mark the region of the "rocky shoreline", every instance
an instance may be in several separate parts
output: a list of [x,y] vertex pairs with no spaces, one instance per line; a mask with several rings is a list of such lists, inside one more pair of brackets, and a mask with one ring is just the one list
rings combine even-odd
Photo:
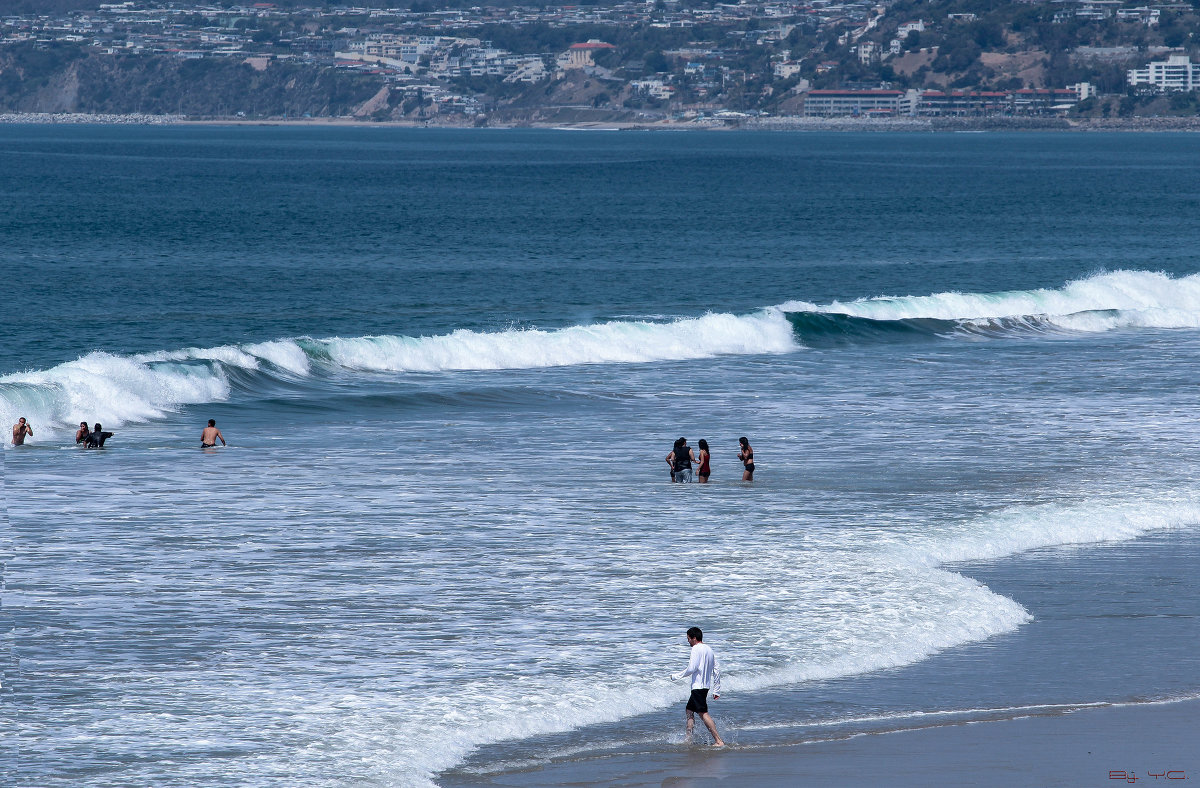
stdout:
[[[1200,117],[1090,118],[851,118],[826,118],[785,116],[722,120],[710,119],[681,121],[667,120],[634,122],[620,121],[493,123],[486,124],[486,128],[558,128],[608,130],[716,130],[897,132],[987,131],[1160,132],[1200,131]],[[276,125],[362,127],[410,127],[469,128],[484,125],[477,122],[462,123],[401,121],[373,121],[347,117],[308,118],[302,119],[269,118],[265,119],[226,118],[199,119],[180,115],[50,113],[0,113],[0,124],[189,125]]]

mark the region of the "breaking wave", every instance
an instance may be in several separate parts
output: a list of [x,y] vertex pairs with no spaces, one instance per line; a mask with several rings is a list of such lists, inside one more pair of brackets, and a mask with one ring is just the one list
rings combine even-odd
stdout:
[[1157,272],[1118,271],[1103,273],[1069,283],[1058,289],[1039,289],[980,294],[949,292],[924,296],[874,297],[821,305],[793,300],[777,307],[789,315],[801,343],[815,347],[843,344],[907,341],[936,338],[1087,334],[1126,329],[1200,329],[1200,274],[1176,278]]
[[315,339],[301,338],[214,348],[193,348],[126,356],[97,352],[46,370],[0,376],[0,418],[10,423],[25,415],[37,424],[73,425],[84,419],[115,425],[152,420],[185,406],[227,400],[237,385],[250,389],[268,387],[272,381],[293,381],[324,375],[363,372],[411,373],[542,368],[589,364],[641,363],[698,359],[726,355],[788,352],[797,348],[790,324],[779,310],[770,309],[751,315],[713,314],[670,322],[618,321],[553,330],[515,329],[497,332],[458,331],[434,337],[384,336]]
[[39,424],[66,427],[86,418],[114,425],[153,420],[186,406],[227,400],[236,388],[260,392],[274,383],[353,373],[433,373],[454,371],[546,368],[590,364],[626,364],[692,360],[728,355],[765,354],[839,345],[1052,335],[1068,336],[1118,330],[1200,328],[1200,274],[1175,279],[1162,273],[1117,271],[1069,283],[1061,288],[981,294],[944,293],[926,296],[876,297],[823,305],[794,301],[747,315],[713,314],[667,322],[617,321],[547,330],[518,328],[492,332],[461,330],[438,336],[373,336],[317,339],[304,337],[210,348],[191,348],[126,356],[97,352],[46,370],[0,376],[0,420],[27,416]]

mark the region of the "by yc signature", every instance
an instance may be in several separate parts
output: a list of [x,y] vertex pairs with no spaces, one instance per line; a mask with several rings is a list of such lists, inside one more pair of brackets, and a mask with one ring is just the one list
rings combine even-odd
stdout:
[[1148,771],[1139,776],[1135,771],[1114,770],[1109,771],[1109,780],[1117,780],[1132,784],[1144,780],[1188,780],[1185,770],[1173,770],[1156,773],[1152,771]]

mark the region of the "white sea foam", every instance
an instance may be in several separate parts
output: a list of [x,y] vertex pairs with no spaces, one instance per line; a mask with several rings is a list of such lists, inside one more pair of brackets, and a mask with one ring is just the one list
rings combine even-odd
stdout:
[[[911,664],[943,650],[1013,630],[1032,619],[1019,604],[966,577],[941,567],[944,563],[997,558],[1038,548],[1136,538],[1148,532],[1200,523],[1200,508],[1188,501],[1099,500],[1068,506],[1016,507],[982,520],[938,528],[860,533],[856,545],[826,545],[799,559],[793,552],[761,550],[740,566],[741,580],[707,591],[742,609],[755,611],[752,629],[727,628],[718,646],[724,668],[723,692],[731,696],[772,687],[857,674]],[[589,682],[547,675],[523,677],[519,682],[480,680],[459,683],[454,693],[413,705],[389,727],[380,727],[378,714],[367,714],[341,733],[355,740],[355,750],[392,752],[396,761],[377,768],[403,785],[428,786],[436,773],[461,762],[474,748],[495,742],[566,731],[664,709],[680,702],[680,688],[655,669],[655,655],[647,652],[645,668],[655,677],[606,676]],[[760,650],[790,655],[784,666],[763,668],[755,663]],[[449,710],[471,708],[461,719]],[[806,638],[791,637],[800,630]]]
[[934,565],[996,559],[1047,546],[1078,545],[1134,539],[1152,531],[1193,526],[1200,522],[1200,503],[1189,498],[1174,500],[1146,500],[1134,499],[1085,501],[1074,504],[1050,504],[1009,509],[972,524],[953,538],[923,534],[907,537],[901,545],[891,535],[879,534],[880,543],[892,543],[895,552],[909,562]]
[[1036,715],[1057,714],[1087,709],[1106,708],[1121,705],[1103,701],[1060,704],[1043,704],[1001,707],[989,707],[903,712],[812,721],[759,724],[744,724],[739,727],[741,731],[760,730],[784,730],[802,728],[826,728],[875,723],[915,722],[921,727],[933,721],[952,721],[963,718],[1009,719]]
[[[405,786],[432,786],[435,774],[462,762],[474,749],[488,744],[574,730],[658,711],[678,704],[686,684],[668,679],[666,664],[655,670],[656,655],[648,653],[640,671],[660,674],[652,678],[627,676],[630,666],[620,665],[622,675],[598,674],[589,680],[551,675],[520,676],[519,680],[479,679],[457,683],[452,692],[414,697],[402,712],[384,713],[377,706],[356,715],[340,715],[344,726],[333,735],[349,752],[387,753],[374,763],[375,778]],[[828,628],[809,620],[798,610],[776,624],[782,634],[804,629],[808,641],[824,642],[826,654],[817,653],[775,670],[759,671],[742,663],[755,646],[722,641],[719,646],[726,676],[722,691],[733,695],[804,681],[851,675],[912,663],[940,650],[1008,631],[1028,620],[1028,615],[1018,604],[992,593],[979,584],[952,573],[938,573],[933,583],[918,585],[913,596],[898,587],[867,586],[845,600],[858,604],[843,611],[855,619],[852,632],[832,641]],[[481,672],[508,675],[501,664]],[[774,626],[769,619],[757,618],[756,623],[767,630]],[[678,670],[682,665],[672,663],[669,670]],[[744,641],[751,633],[736,633]]]
[[786,312],[809,312],[839,314],[878,320],[931,319],[964,321],[1042,316],[1065,329],[1081,331],[1105,331],[1123,327],[1200,328],[1200,274],[1175,278],[1162,273],[1138,271],[1114,271],[1067,283],[1063,288],[978,294],[949,292],[922,296],[888,297],[881,296],[823,305],[798,301],[787,302],[777,307]]
[[[941,567],[942,562],[994,558],[1041,547],[1126,538],[1196,520],[1199,511],[1184,504],[1098,501],[1071,507],[1016,507],[987,520],[926,530],[912,529],[884,538],[868,529],[848,543],[817,545],[800,557],[793,551],[750,548],[736,560],[736,574],[710,566],[714,581],[707,593],[742,611],[755,611],[748,622],[725,622],[717,645],[724,668],[723,692],[731,697],[772,687],[857,674],[911,664],[943,650],[1013,630],[1031,618],[1015,601],[998,595],[976,581]],[[663,663],[656,643],[644,643],[636,664],[621,663],[616,674],[602,670],[588,679],[545,671],[511,674],[514,662],[524,662],[507,642],[494,654],[495,664],[474,663],[481,677],[467,677],[434,693],[413,692],[412,701],[389,711],[367,702],[361,713],[339,715],[343,727],[331,734],[347,751],[387,753],[369,768],[373,778],[408,786],[431,786],[436,773],[460,763],[479,746],[605,724],[678,705],[682,686],[665,675],[681,665]],[[571,617],[571,602],[562,599],[563,621],[543,619],[548,649],[560,649],[579,619]],[[661,570],[662,556],[646,556],[639,565],[629,567],[632,583],[640,573]],[[762,652],[786,656],[785,664],[773,667],[760,664]],[[649,599],[650,588],[634,587],[621,590],[631,598]],[[686,555],[674,555],[683,574],[695,571]]]

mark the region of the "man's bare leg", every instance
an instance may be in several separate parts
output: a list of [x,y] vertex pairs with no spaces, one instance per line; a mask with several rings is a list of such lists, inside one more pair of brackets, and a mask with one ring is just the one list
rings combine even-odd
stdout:
[[689,709],[685,711],[685,723],[686,735],[689,740],[692,736],[694,727],[694,713]]
[[[702,720],[714,739],[714,746],[719,747],[725,746],[725,744],[718,733],[714,722],[709,713],[705,712],[700,716]],[[689,733],[691,729],[690,726],[691,721],[689,716]]]

